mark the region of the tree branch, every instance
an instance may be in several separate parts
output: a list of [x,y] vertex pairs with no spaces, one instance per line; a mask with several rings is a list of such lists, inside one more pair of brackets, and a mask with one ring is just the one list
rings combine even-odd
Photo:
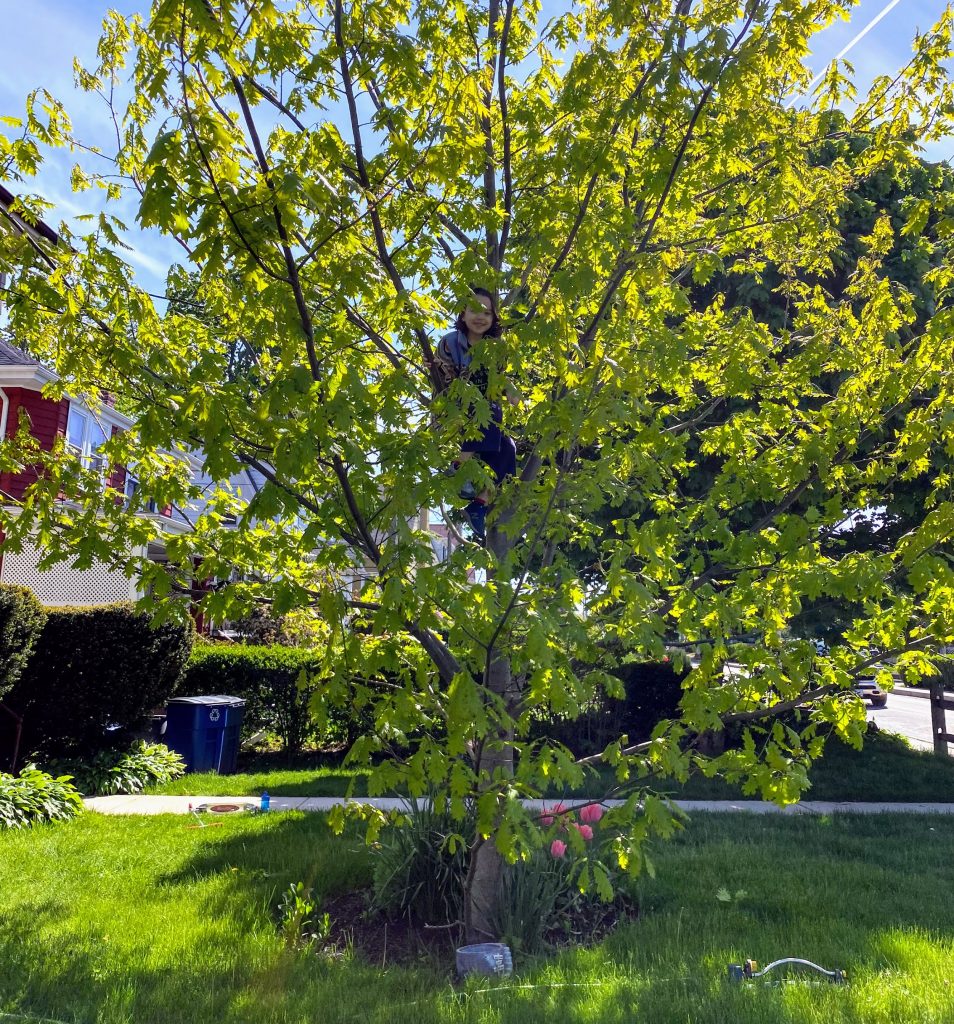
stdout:
[[238,77],[232,73],[231,78],[254,149],[259,167],[272,198],[272,210],[281,245],[281,249],[300,322],[304,335],[308,362],[313,380],[320,381],[321,371],[315,347],[314,325],[304,295],[299,269],[291,249],[290,240],[283,221],[271,175],[271,169],[259,136],[244,89]]
[[[339,54],[339,63],[352,132],[358,178],[369,202],[369,213],[379,260],[397,293],[406,297],[407,289],[389,251],[379,211],[375,203],[371,201],[371,185],[364,154],[360,122],[344,36],[343,7],[342,0],[334,0],[334,35]],[[415,333],[428,366],[433,362],[433,351],[426,333],[421,328],[415,328]]]
[[498,101],[500,106],[502,141],[502,168],[504,181],[503,202],[505,216],[499,242],[497,271],[502,267],[511,228],[513,208],[513,189],[511,139],[506,82],[507,55],[514,5],[514,0],[505,0],[506,5],[497,66],[498,82]]

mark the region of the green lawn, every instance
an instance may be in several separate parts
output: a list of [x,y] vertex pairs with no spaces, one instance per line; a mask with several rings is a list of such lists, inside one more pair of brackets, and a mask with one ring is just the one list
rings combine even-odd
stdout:
[[[369,880],[372,854],[357,837],[332,838],[319,815],[281,814],[225,820],[219,828],[193,829],[180,817],[112,818],[88,814],[72,823],[0,835],[0,1019],[111,1024],[333,1024],[397,1022],[484,1024],[899,1024],[946,1024],[954,1019],[950,964],[954,958],[954,819],[915,816],[758,817],[743,815],[699,815],[675,841],[655,849],[657,876],[637,883],[643,914],[601,945],[522,964],[512,982],[451,986],[448,959],[411,968],[375,967],[348,958],[330,962],[283,948],[272,910],[287,882],[303,879],[326,895],[346,891]],[[726,965],[750,956],[762,962],[794,954],[849,971],[848,987],[802,981],[780,986],[730,985]]]
[[265,767],[253,761],[251,765],[240,764],[238,773],[228,776],[206,773],[188,774],[169,783],[152,787],[146,792],[174,795],[229,796],[256,796],[265,791],[274,796],[345,796],[350,788],[354,796],[367,796],[366,772],[330,767],[298,768]]
[[[867,738],[862,752],[856,751],[837,741],[830,741],[825,755],[811,771],[812,786],[804,799],[834,801],[954,802],[954,760],[938,757],[930,752],[913,750],[888,733]],[[342,796],[352,787],[353,796],[367,795],[365,776],[361,772],[324,766],[291,768],[275,767],[275,761],[249,758],[236,775],[193,774],[149,791],[158,793],[196,795],[253,796],[265,790],[276,796]],[[682,799],[737,799],[742,795],[739,789],[718,781],[697,777],[683,787],[666,779],[658,783],[659,788]],[[595,776],[584,790],[584,795],[597,796],[606,793],[609,784]]]

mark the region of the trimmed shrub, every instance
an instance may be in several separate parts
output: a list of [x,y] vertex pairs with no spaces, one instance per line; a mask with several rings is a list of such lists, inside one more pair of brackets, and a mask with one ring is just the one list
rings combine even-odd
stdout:
[[660,719],[677,717],[682,693],[682,683],[689,670],[677,671],[669,661],[662,662],[620,664],[613,672],[623,683],[626,697],[614,698],[602,693],[575,719],[558,716],[534,723],[530,734],[535,738],[545,738],[562,743],[579,756],[587,756],[602,751],[611,742],[626,734],[631,742],[640,742],[648,738]]
[[21,679],[8,696],[7,703],[24,718],[22,750],[49,757],[85,755],[115,744],[138,728],[152,709],[165,703],[178,686],[192,646],[194,631],[192,623],[165,623],[154,628],[149,617],[125,605],[90,608],[51,609],[34,653]]
[[46,620],[46,613],[32,592],[26,587],[0,584],[0,701],[10,691],[20,678],[33,652]]
[[19,828],[39,823],[71,819],[83,809],[82,800],[77,790],[71,785],[69,776],[54,777],[37,769],[34,765],[26,765],[18,776],[0,773],[0,828]]
[[243,698],[246,702],[242,739],[247,739],[263,729],[278,735],[286,752],[296,756],[308,742],[347,743],[354,740],[354,731],[344,714],[330,708],[327,729],[323,729],[311,713],[310,704],[318,689],[317,679],[323,658],[314,650],[280,646],[226,645],[198,645],[193,650],[180,691],[185,696],[224,694]]
[[185,763],[182,757],[161,744],[149,744],[143,741],[136,741],[129,750],[104,750],[83,761],[57,761],[50,764],[51,769],[72,776],[74,786],[86,796],[140,793],[149,785],[166,783],[185,774]]

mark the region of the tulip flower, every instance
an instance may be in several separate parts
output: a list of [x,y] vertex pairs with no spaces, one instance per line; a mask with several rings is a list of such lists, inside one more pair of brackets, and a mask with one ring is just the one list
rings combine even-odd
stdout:
[[591,804],[583,807],[580,812],[580,817],[581,821],[587,824],[591,824],[599,822],[603,815],[603,808],[598,804]]
[[544,806],[540,818],[541,824],[545,827],[550,827],[556,818],[558,818],[564,814],[566,810],[565,806],[561,801],[550,808]]
[[550,848],[551,856],[556,859],[560,859],[564,857],[567,849],[566,843],[556,838],[551,844]]

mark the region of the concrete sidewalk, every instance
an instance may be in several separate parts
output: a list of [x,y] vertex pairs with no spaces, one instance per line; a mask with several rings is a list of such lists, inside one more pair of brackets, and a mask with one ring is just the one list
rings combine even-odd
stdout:
[[[823,815],[838,813],[902,813],[954,815],[954,803],[915,803],[807,801],[781,808],[774,804],[756,800],[722,801],[678,800],[674,803],[686,812],[743,812],[760,814]],[[196,811],[223,814],[257,809],[260,801],[253,797],[217,796],[181,796],[140,795],[136,796],[113,796],[86,798],[84,802],[87,808],[104,814],[127,815],[188,814],[191,808]],[[271,796],[270,811],[298,811],[325,812],[337,805],[349,803],[373,806],[382,810],[402,809],[407,803],[399,798],[357,798],[350,800],[331,797],[291,797]],[[553,806],[556,801],[527,801],[528,807],[538,810]],[[622,801],[604,801],[603,806],[610,807],[619,805]],[[581,806],[585,800],[574,803],[565,799],[566,806]]]

